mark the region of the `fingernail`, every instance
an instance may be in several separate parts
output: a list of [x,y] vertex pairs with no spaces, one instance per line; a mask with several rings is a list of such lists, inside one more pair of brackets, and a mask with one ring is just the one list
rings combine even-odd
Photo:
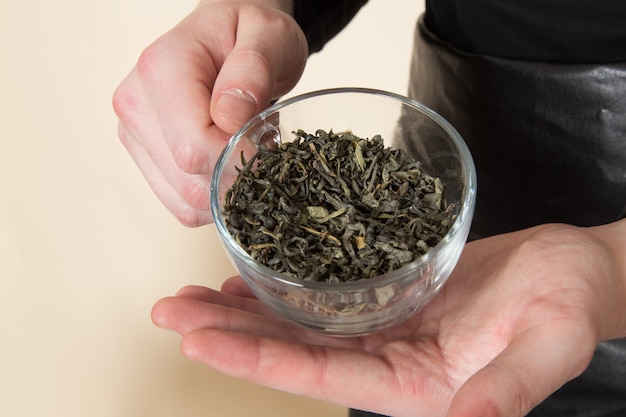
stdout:
[[179,332],[172,328],[166,327],[160,327],[161,330],[166,330],[164,331],[170,332],[175,334],[180,335],[180,332]]
[[245,123],[256,114],[257,104],[256,100],[250,95],[238,89],[231,89],[222,93],[217,102],[215,110],[215,114],[219,115],[229,120],[239,126],[243,125]]

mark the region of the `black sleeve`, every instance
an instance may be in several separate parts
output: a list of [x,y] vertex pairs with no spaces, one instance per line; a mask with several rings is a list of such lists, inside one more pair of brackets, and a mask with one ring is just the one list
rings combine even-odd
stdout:
[[325,44],[343,29],[363,6],[367,3],[367,0],[294,0],[294,18],[303,30],[308,42],[309,48],[309,53],[319,52]]

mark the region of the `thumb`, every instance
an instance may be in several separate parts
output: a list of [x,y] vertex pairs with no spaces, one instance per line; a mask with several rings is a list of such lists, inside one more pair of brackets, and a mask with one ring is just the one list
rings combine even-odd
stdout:
[[259,112],[268,106],[272,98],[285,93],[294,86],[302,74],[308,54],[306,39],[296,22],[289,15],[275,10],[253,6],[240,8],[236,36],[235,45],[224,61],[214,85],[211,107],[211,113],[213,120],[218,127],[228,133],[235,133],[242,125]]
[[[562,332],[562,338],[556,340],[554,328],[543,326],[545,328],[529,330],[516,337],[506,349],[487,365],[466,381],[454,398],[446,417],[524,417],[528,412],[569,380],[580,374],[590,362],[593,351],[593,343],[578,343],[589,337],[583,334],[578,341],[569,332]],[[585,350],[583,346],[591,346]]]

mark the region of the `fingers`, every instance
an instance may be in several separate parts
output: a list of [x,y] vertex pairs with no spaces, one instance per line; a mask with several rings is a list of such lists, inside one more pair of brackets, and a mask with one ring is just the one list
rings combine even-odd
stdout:
[[[264,314],[269,315],[270,309],[257,300],[240,277],[232,277],[224,283],[232,282],[236,285],[242,287],[241,293],[218,291],[206,287],[190,285],[182,288],[176,294],[177,297],[192,298],[199,301],[203,301],[207,303],[218,304],[235,308],[259,314]],[[242,288],[246,287],[247,291]]]
[[192,174],[210,174],[221,151],[232,132],[224,133],[214,125],[209,109],[214,82],[217,76],[219,62],[215,62],[214,57],[207,51],[218,46],[204,44],[198,36],[212,37],[210,33],[196,33],[187,29],[188,21],[184,22],[148,47],[142,54],[137,64],[137,71],[143,87],[151,102],[173,158],[182,171]]
[[182,289],[173,297],[167,297],[157,302],[152,310],[152,320],[159,327],[174,330],[183,335],[192,331],[200,329],[213,328],[236,332],[240,332],[286,340],[297,340],[308,343],[322,343],[334,346],[354,346],[355,340],[334,338],[309,331],[287,322],[270,309],[256,299],[246,296],[242,297],[217,291],[199,286],[189,286]]
[[201,329],[184,335],[181,350],[186,357],[199,361],[222,373],[263,385],[292,393],[348,406],[388,413],[393,406],[393,401],[380,401],[380,397],[391,399],[397,395],[395,378],[391,369],[381,359],[365,352],[325,346],[312,346],[281,339],[262,337],[257,335],[228,332],[210,329]]
[[[580,331],[557,331],[551,326],[545,326],[524,332],[519,336],[497,357],[468,380],[457,393],[446,417],[520,417],[525,415],[536,405],[569,380],[581,373],[591,360],[594,343]],[[576,329],[576,322],[571,325],[564,329]],[[553,344],[547,345],[544,340],[553,340]]]
[[235,295],[242,297],[255,298],[255,296],[248,285],[244,282],[242,278],[238,276],[232,277],[224,282],[221,289],[225,293]]
[[287,323],[280,319],[268,308],[256,299],[227,294],[200,286],[187,286],[182,289],[173,297],[164,298],[156,303],[152,311],[152,320],[157,326],[173,330],[183,335],[198,329],[217,328],[232,331],[261,335],[284,339],[294,339],[294,326]]
[[216,124],[226,132],[234,133],[253,116],[269,105],[271,99],[285,93],[293,87],[302,74],[308,54],[306,41],[300,29],[290,16],[269,9],[242,7],[239,13],[239,20],[235,35],[236,39],[234,47],[225,60],[216,79],[212,101],[212,116]]
[[[223,373],[267,386],[348,406],[397,415],[415,415],[415,401],[422,401],[420,408],[426,410],[425,415],[441,415],[441,407],[428,396],[430,392],[442,393],[442,389],[432,388],[442,384],[442,371],[433,372],[430,366],[421,367],[409,365],[403,371],[401,361],[392,360],[395,354],[405,358],[410,346],[404,342],[385,348],[386,354],[366,346],[372,344],[361,338],[340,338],[318,334],[301,328],[277,318],[255,299],[235,296],[200,287],[185,287],[174,297],[165,298],[156,304],[152,313],[153,320],[158,326],[174,330],[183,335],[181,350],[186,357],[199,361]],[[380,398],[398,398],[393,401],[381,401]]]
[[260,6],[222,3],[199,7],[176,27],[149,46],[142,54],[133,70],[117,89],[113,98],[113,106],[120,120],[119,136],[152,188],[167,208],[186,226],[198,226],[211,221],[209,191],[210,177],[218,157],[229,138],[245,122],[268,105],[274,95],[284,93],[294,85],[301,74],[308,53],[304,37],[294,20],[285,13]]
[[192,227],[212,222],[208,192],[210,185],[210,176],[189,175],[180,171],[167,151],[163,157],[154,158],[148,152],[128,129],[120,124],[118,132],[119,137],[155,194],[171,213],[183,224]]
[[[164,205],[185,225],[196,226],[207,223],[211,220],[209,191],[210,185],[210,162],[228,137],[215,126],[199,127],[194,123],[201,116],[178,114],[183,105],[178,105],[170,99],[155,96],[173,94],[166,91],[175,88],[175,85],[159,88],[151,84],[158,75],[146,76],[147,70],[143,69],[143,76],[138,69],[139,65],[132,71],[115,92],[113,100],[114,109],[120,120],[118,132],[120,139],[152,188]],[[204,150],[211,141],[218,143],[212,154]],[[184,102],[191,101],[197,103],[199,99],[191,97],[183,97],[181,86],[180,100]],[[187,131],[172,134],[173,126],[183,125]],[[172,137],[188,139],[188,143],[178,145]],[[190,174],[189,170],[206,171],[206,173]],[[206,155],[202,162],[194,153]],[[184,146],[195,151],[180,151]],[[197,147],[196,142],[203,145]],[[191,82],[179,84],[194,84]]]
[[269,315],[265,315],[266,311],[261,305],[253,303],[251,299],[241,299],[240,302],[232,299],[223,299],[213,303],[190,298],[178,297],[168,297],[157,302],[152,311],[152,319],[157,326],[173,330],[183,335],[198,329],[211,328],[218,328],[222,329],[260,335],[267,335],[278,338],[288,338],[292,337],[289,332],[291,327]]

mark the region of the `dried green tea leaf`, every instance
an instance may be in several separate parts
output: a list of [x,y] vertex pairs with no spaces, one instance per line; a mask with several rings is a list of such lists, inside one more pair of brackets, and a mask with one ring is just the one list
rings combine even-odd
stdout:
[[343,282],[369,278],[390,272],[422,256],[443,238],[454,221],[452,206],[444,200],[445,183],[422,170],[419,161],[410,158],[403,150],[386,148],[380,135],[367,139],[358,137],[349,131],[337,133],[319,130],[312,135],[300,130],[295,133],[295,141],[282,143],[275,147],[262,147],[250,161],[242,160],[242,167],[237,169],[239,174],[231,189],[227,192],[224,213],[227,227],[237,242],[257,260],[275,270],[302,280],[334,282]]

